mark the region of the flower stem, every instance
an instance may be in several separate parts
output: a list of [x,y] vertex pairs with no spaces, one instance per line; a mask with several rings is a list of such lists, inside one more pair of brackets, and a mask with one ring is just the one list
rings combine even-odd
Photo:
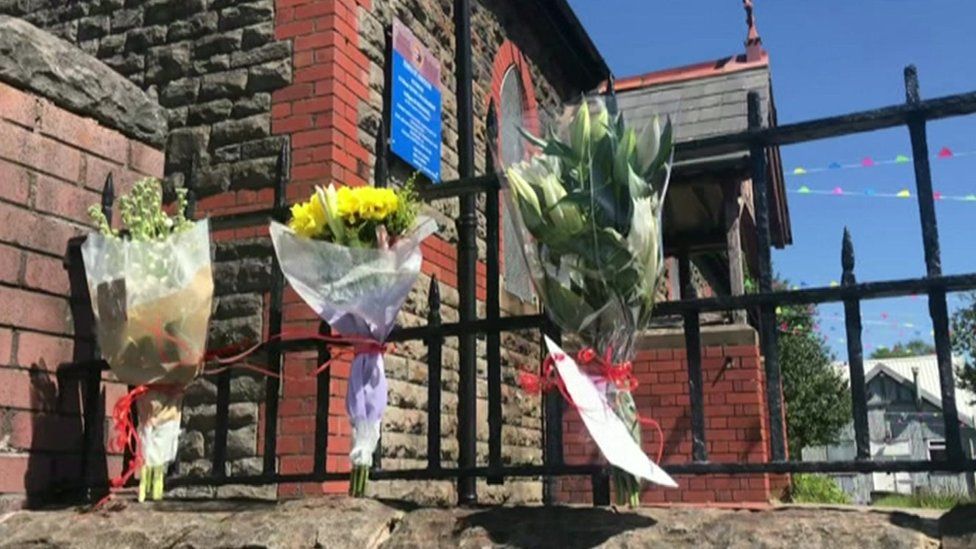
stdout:
[[152,499],[156,501],[161,500],[163,496],[164,486],[165,466],[161,465],[153,467],[154,471],[152,489]]
[[151,467],[143,465],[140,471],[140,478],[138,496],[138,501],[141,502],[145,501],[150,481],[151,471]]

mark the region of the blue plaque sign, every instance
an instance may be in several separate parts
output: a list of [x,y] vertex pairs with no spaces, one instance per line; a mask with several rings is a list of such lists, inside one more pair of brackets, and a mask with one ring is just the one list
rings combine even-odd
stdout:
[[434,182],[439,182],[441,174],[441,145],[442,137],[441,114],[440,66],[438,60],[423,46],[412,32],[397,20],[393,21],[393,33],[391,111],[390,143],[391,151]]

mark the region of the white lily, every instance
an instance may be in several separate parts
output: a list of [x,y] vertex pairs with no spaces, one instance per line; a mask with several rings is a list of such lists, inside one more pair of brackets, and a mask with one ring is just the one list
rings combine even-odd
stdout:
[[637,159],[637,167],[640,175],[644,176],[652,163],[657,156],[661,145],[661,135],[662,131],[660,117],[655,115],[652,121],[645,125],[637,139],[636,155]]

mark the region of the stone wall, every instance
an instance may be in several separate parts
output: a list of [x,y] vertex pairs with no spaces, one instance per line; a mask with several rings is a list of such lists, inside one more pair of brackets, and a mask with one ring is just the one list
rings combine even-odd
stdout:
[[[77,481],[103,482],[121,471],[121,456],[101,451],[82,457],[83,414],[92,406],[103,412],[106,402],[113,403],[127,391],[106,373],[97,403],[82,397],[86,386],[72,362],[92,359],[91,325],[84,320],[91,305],[73,301],[86,281],[69,275],[69,265],[77,271],[80,255],[67,255],[69,239],[91,231],[87,208],[99,203],[107,175],[113,175],[116,192],[126,192],[138,178],[163,175],[163,155],[160,148],[166,128],[161,109],[151,98],[102,63],[22,21],[0,16],[0,304],[0,509],[11,500],[17,505],[50,495]],[[96,435],[105,433],[99,426],[91,426]]]

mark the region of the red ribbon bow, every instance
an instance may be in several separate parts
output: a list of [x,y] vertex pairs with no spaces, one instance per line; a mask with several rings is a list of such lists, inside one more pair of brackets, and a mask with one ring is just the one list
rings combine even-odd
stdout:
[[[633,366],[630,360],[615,364],[611,361],[612,349],[608,349],[603,358],[591,347],[586,347],[577,352],[576,361],[588,375],[615,385],[618,389],[633,392],[640,384],[633,373]],[[574,408],[579,409],[570,396],[564,382],[560,377],[555,366],[556,361],[565,359],[565,355],[547,355],[543,361],[538,375],[526,370],[521,371],[518,378],[519,386],[527,393],[537,395],[557,389],[565,400]],[[660,463],[663,456],[664,437],[660,425],[654,419],[642,417],[638,412],[637,419],[641,424],[655,429],[659,443],[656,462]]]

